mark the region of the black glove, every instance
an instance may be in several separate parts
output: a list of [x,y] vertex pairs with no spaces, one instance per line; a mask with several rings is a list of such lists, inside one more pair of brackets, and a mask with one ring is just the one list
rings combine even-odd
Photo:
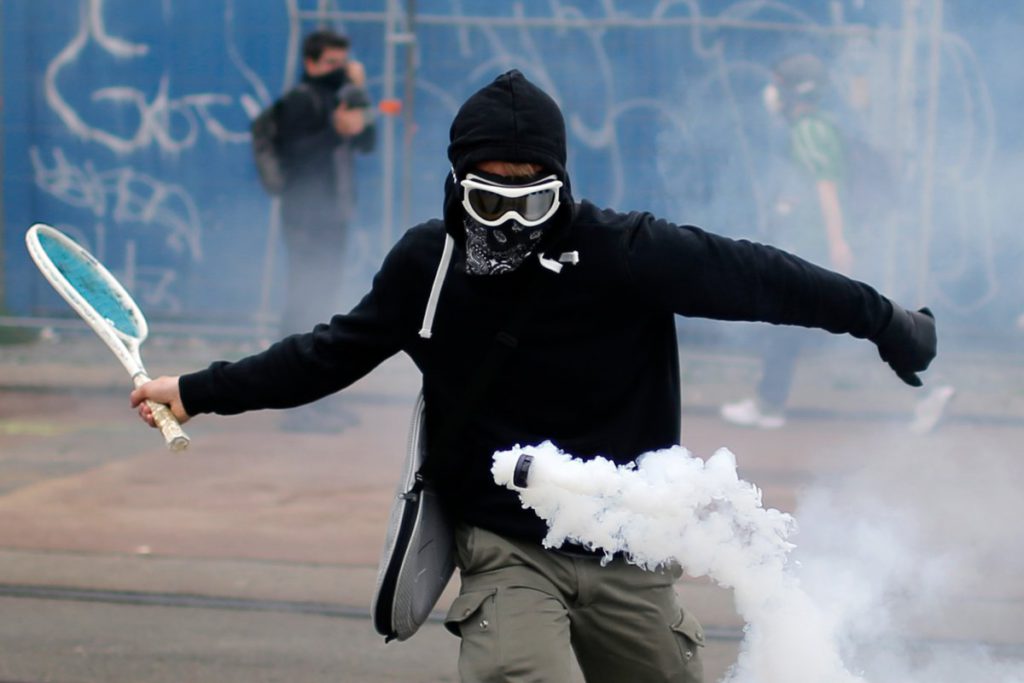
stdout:
[[364,88],[353,84],[348,84],[339,92],[339,100],[345,104],[349,109],[366,109],[370,107],[371,103],[368,91]]
[[937,341],[934,317],[929,308],[923,308],[918,311],[909,311],[892,302],[892,315],[888,323],[872,340],[878,347],[880,357],[888,364],[906,384],[917,387],[922,385],[922,380],[915,374],[926,369],[936,354]]

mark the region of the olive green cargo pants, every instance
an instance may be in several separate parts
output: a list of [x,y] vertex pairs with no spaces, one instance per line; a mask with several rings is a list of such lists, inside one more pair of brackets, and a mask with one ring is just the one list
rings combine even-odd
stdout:
[[679,569],[656,572],[645,571],[618,558],[602,568],[599,558],[548,551],[538,545],[511,540],[478,528],[462,526],[456,532],[457,562],[461,572],[461,591],[449,611],[444,625],[461,639],[459,670],[462,683],[563,683],[571,679],[570,645],[588,683],[701,683],[702,667],[699,651],[704,641],[703,630],[695,618],[679,606],[672,583],[681,575]]

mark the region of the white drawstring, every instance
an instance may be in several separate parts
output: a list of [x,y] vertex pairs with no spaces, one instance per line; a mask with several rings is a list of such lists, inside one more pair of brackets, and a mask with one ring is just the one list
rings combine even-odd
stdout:
[[543,254],[538,252],[537,256],[541,266],[555,273],[560,273],[565,263],[576,266],[579,262],[579,256],[577,251],[571,251],[569,252],[564,252],[559,256],[557,260],[546,258]]
[[419,336],[425,339],[432,338],[432,326],[440,294],[449,265],[454,247],[454,239],[450,234],[446,234],[441,260],[437,269],[432,286]]
[[560,273],[563,267],[562,264],[555,260],[546,258],[543,254],[538,252],[537,255],[540,265],[545,268],[555,273]]
[[575,265],[579,263],[579,256],[578,251],[574,251],[564,252],[560,255],[558,261],[562,263],[568,263],[572,265]]
[[[436,271],[419,335],[421,338],[428,339],[432,338],[432,326],[439,298],[448,269],[454,248],[454,238],[447,233],[440,262]],[[537,256],[541,266],[556,273],[560,273],[565,262],[575,266],[579,261],[578,251],[563,252],[557,261],[553,259],[549,259],[537,252]]]

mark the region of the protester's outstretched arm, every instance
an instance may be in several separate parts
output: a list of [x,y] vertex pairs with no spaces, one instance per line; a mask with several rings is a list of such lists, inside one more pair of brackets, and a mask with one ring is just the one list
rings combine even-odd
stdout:
[[907,311],[866,284],[813,264],[781,250],[743,240],[733,240],[689,226],[680,226],[648,217],[639,221],[626,237],[627,270],[643,298],[683,315],[729,320],[746,320],[811,327],[871,340],[877,345],[881,356],[905,383],[920,387],[921,381],[917,374],[926,369],[936,353],[935,322],[927,308],[917,312]]
[[310,333],[289,335],[263,351],[232,362],[216,361],[205,369],[180,376],[172,388],[161,384],[161,389],[174,391],[169,397],[178,401],[179,408],[191,416],[209,413],[232,415],[252,410],[291,408],[309,403],[346,388],[363,377],[382,362],[400,351],[415,339],[429,292],[430,272],[416,266],[412,255],[423,249],[437,252],[439,259],[444,239],[428,226],[407,232],[391,250],[374,279],[371,291],[347,314],[333,316],[328,323],[317,325]]
[[142,385],[131,392],[130,397],[131,406],[137,409],[141,418],[152,427],[157,427],[151,410],[145,401],[149,400],[169,406],[174,416],[181,425],[190,420],[190,415],[185,411],[180,395],[178,377],[161,376]]

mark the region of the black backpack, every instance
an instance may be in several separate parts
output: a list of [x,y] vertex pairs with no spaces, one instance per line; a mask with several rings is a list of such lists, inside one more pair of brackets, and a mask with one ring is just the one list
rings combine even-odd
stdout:
[[277,149],[276,141],[278,132],[277,117],[280,101],[276,101],[265,109],[253,120],[251,127],[252,149],[260,181],[265,190],[272,195],[280,194],[284,186],[284,175]]
[[[278,147],[278,118],[284,96],[260,112],[253,121],[250,128],[253,154],[260,181],[267,193],[277,196],[283,191],[285,183],[285,175]],[[303,82],[294,89],[310,89]],[[314,95],[314,102],[319,106],[319,101]]]

